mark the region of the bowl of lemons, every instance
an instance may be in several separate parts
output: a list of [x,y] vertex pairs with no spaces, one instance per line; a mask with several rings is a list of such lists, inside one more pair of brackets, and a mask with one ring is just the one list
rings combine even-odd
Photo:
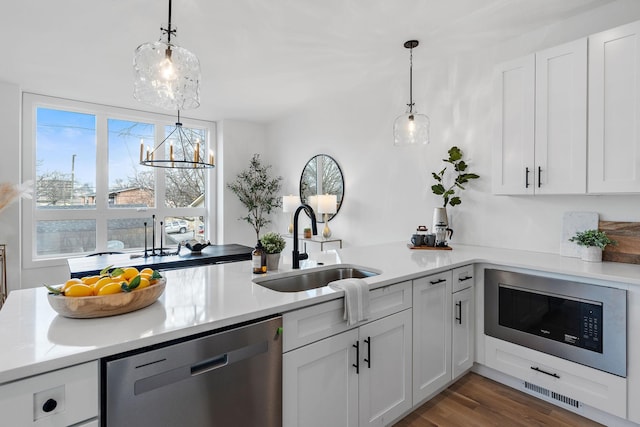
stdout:
[[147,268],[140,270],[134,267],[116,268],[109,266],[103,270],[97,275],[71,279],[59,286],[44,286],[49,290],[48,297],[49,304],[60,315],[71,318],[92,318],[112,316],[131,312],[149,306],[157,300],[165,289],[166,281],[158,271]]

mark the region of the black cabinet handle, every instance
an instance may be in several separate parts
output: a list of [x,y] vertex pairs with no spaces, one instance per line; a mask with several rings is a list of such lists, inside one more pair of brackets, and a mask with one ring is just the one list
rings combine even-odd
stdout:
[[526,167],[525,170],[525,188],[528,188],[529,186],[529,172],[530,172],[528,167]]
[[469,280],[473,278],[472,276],[465,276],[467,277],[459,278],[458,280],[459,282],[463,282]]
[[57,405],[57,401],[51,398],[46,401],[45,401],[43,405],[42,410],[47,413],[51,412],[56,409]]
[[370,353],[371,355],[371,339],[370,337],[366,337],[368,338],[363,341],[366,343],[367,343],[367,358],[366,358],[363,360],[367,363],[367,367],[370,368],[371,368],[371,358]]
[[559,375],[555,373],[551,373],[541,369],[538,367],[533,367],[532,365],[531,369],[544,374],[560,379],[560,377]]
[[438,284],[444,282],[446,282],[446,279],[439,279],[435,281],[430,281],[430,284],[433,285]]
[[351,365],[356,368],[356,374],[359,374],[359,341],[355,341],[357,342],[352,346],[356,348],[356,363],[354,364]]
[[541,168],[539,165],[538,170],[538,188],[542,187],[541,186]]
[[461,326],[462,322],[462,302],[460,301],[459,300],[456,304],[456,306],[458,310],[458,314],[456,318],[455,318]]

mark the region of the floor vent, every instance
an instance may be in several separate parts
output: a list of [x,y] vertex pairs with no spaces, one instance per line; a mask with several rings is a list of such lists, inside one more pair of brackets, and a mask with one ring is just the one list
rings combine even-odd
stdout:
[[579,401],[576,400],[558,393],[552,392],[552,396],[551,394],[552,399],[558,400],[559,401],[567,405],[569,405],[576,408],[579,408]]
[[547,397],[549,397],[551,392],[547,389],[538,385],[531,383],[525,381],[524,385],[526,389],[528,389],[533,391],[539,394],[541,394]]
[[569,406],[576,408],[580,408],[580,402],[577,400],[555,392],[553,392],[548,389],[532,383],[524,381],[524,388],[532,391],[539,394],[551,399],[555,400]]

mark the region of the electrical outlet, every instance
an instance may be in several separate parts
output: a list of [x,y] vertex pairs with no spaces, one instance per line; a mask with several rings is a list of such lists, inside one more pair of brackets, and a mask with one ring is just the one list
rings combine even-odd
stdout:
[[62,385],[57,387],[36,393],[34,393],[33,398],[34,407],[33,408],[33,417],[34,421],[39,419],[45,417],[64,411],[65,407],[65,386]]

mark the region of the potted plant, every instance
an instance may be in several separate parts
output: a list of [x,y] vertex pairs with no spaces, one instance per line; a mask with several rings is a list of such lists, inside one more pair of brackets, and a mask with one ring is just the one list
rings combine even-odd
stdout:
[[602,262],[602,253],[607,245],[615,245],[618,243],[608,237],[605,232],[593,229],[589,230],[576,232],[574,236],[569,239],[569,241],[574,242],[581,247],[581,259],[585,261],[594,262]]
[[442,197],[442,207],[435,208],[434,215],[434,232],[436,223],[444,223],[443,226],[448,226],[447,205],[454,206],[458,205],[462,203],[460,196],[455,193],[465,189],[464,185],[471,180],[480,178],[478,174],[467,172],[468,165],[463,159],[463,151],[456,146],[452,146],[448,151],[449,158],[442,160],[453,166],[453,177],[445,177],[448,167],[447,165],[438,173],[433,172],[432,175],[436,182],[431,188],[434,194]]
[[267,270],[277,270],[280,258],[280,254],[284,248],[286,244],[285,239],[278,233],[274,232],[270,232],[263,235],[260,239],[260,241],[267,256]]
[[239,173],[236,177],[235,181],[227,184],[227,187],[236,195],[247,210],[247,215],[238,219],[249,223],[254,229],[256,233],[256,238],[258,241],[261,228],[271,223],[271,221],[267,216],[272,213],[275,209],[281,206],[281,200],[280,193],[282,177],[280,176],[273,178],[269,173],[270,165],[263,165],[258,154],[254,154],[247,169]]

